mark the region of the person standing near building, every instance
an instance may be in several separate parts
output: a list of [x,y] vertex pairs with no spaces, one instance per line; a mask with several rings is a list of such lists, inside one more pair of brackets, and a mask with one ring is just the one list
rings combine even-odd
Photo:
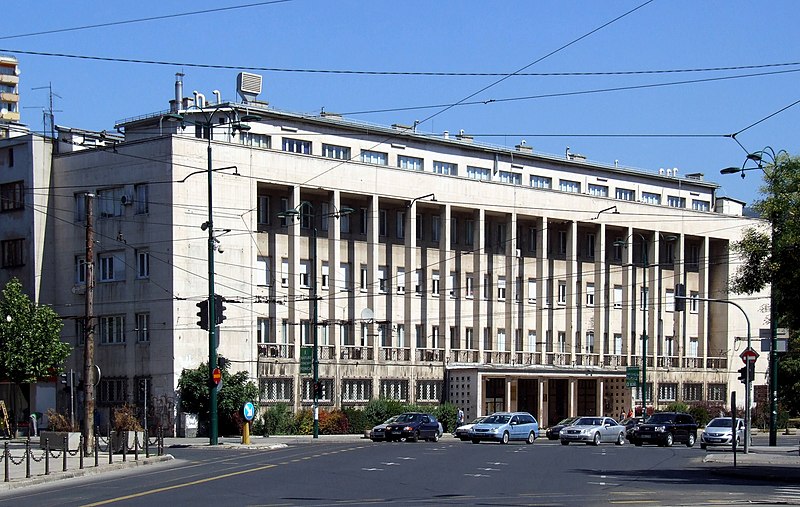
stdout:
[[464,424],[464,414],[463,410],[459,407],[457,411],[456,423],[456,427],[453,430],[453,434],[455,434],[455,429]]

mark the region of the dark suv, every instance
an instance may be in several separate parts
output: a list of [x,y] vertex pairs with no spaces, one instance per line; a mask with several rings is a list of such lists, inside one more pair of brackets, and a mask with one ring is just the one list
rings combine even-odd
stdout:
[[672,446],[674,442],[683,443],[688,447],[692,447],[697,439],[697,424],[691,415],[685,413],[663,412],[654,414],[644,422],[634,427],[631,442],[638,446],[645,444],[656,444],[667,447]]

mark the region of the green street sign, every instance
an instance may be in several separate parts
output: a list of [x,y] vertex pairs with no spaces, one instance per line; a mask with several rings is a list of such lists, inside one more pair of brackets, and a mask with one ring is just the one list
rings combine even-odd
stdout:
[[301,347],[300,352],[300,374],[312,374],[312,361],[313,351],[312,347]]
[[639,383],[639,377],[640,371],[639,367],[632,366],[626,368],[626,387],[637,387]]

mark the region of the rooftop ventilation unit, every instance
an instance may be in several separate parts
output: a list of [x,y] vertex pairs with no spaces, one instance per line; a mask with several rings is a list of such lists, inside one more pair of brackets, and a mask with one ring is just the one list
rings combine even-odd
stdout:
[[245,72],[241,72],[237,77],[237,90],[244,103],[255,101],[256,97],[262,92],[262,76],[255,74]]

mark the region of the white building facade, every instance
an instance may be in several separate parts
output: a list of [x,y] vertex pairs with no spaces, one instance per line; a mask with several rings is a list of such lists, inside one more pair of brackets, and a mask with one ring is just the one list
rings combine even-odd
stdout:
[[[580,156],[555,157],[536,153],[522,141],[515,149],[478,144],[466,135],[426,135],[406,126],[374,127],[332,115],[307,116],[279,111],[262,102],[208,104],[200,93],[191,101],[178,94],[170,110],[118,122],[124,138],[112,146],[56,154],[51,179],[48,243],[39,247],[53,269],[42,298],[68,319],[63,338],[75,346],[72,366],[80,371],[83,337],[87,192],[94,193],[96,360],[103,372],[97,395],[100,408],[123,402],[148,403],[162,426],[175,425],[176,388],[181,371],[209,360],[208,333],[197,326],[197,303],[208,297],[208,233],[200,227],[208,220],[208,175],[212,173],[214,233],[219,246],[214,257],[215,291],[227,300],[217,351],[260,385],[261,406],[284,402],[297,409],[312,405],[311,375],[300,373],[301,348],[312,345],[315,309],[323,408],[359,407],[380,396],[422,404],[451,401],[463,408],[468,418],[498,410],[527,410],[545,426],[569,415],[617,415],[642,402],[639,390],[625,386],[626,369],[647,362],[646,404],[657,409],[675,401],[727,405],[731,390],[744,391],[736,376],[746,330],[745,317],[732,305],[706,302],[700,298],[730,299],[726,284],[740,262],[729,250],[744,228],[761,222],[741,216],[741,203],[715,197],[716,186],[699,175],[679,176],[677,170],[653,173],[588,162]],[[767,319],[759,299],[737,300],[756,327]],[[675,287],[686,287],[686,310],[675,311]],[[244,114],[259,116],[242,128]]]

